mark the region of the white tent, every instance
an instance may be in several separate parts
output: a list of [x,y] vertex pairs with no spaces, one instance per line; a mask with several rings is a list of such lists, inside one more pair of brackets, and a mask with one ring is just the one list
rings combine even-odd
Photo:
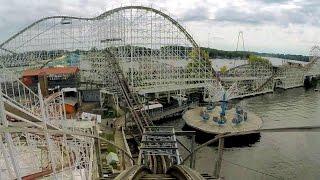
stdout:
[[119,159],[116,153],[111,152],[109,153],[108,154],[106,158],[108,164],[112,164],[120,162],[119,161]]

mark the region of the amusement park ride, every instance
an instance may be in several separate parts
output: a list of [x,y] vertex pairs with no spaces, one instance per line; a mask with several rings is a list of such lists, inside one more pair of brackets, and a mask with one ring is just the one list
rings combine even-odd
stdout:
[[237,87],[237,83],[234,83],[229,89],[225,90],[225,89],[218,80],[212,87],[212,85],[208,85],[206,89],[208,96],[206,99],[209,103],[205,109],[204,107],[204,110],[200,112],[200,116],[201,116],[203,120],[208,120],[210,116],[209,116],[208,112],[212,112],[215,108],[219,108],[216,106],[219,102],[220,104],[220,111],[218,116],[213,116],[212,119],[217,125],[222,126],[226,123],[227,120],[226,115],[227,111],[231,111],[233,110],[235,111],[234,116],[232,119],[232,123],[237,125],[246,120],[247,120],[247,113],[244,109],[244,105],[241,101],[240,103],[236,105],[236,108],[230,108],[230,100],[235,98],[237,95],[239,91]]
[[[65,114],[63,93],[59,92],[43,98],[39,87],[34,91],[28,87],[19,79],[19,75],[23,69],[42,67],[65,57],[77,57],[77,64],[81,72],[79,89],[83,94],[89,92],[98,92],[102,89],[111,94],[116,94],[121,104],[127,109],[131,116],[130,120],[136,128],[132,127],[131,131],[137,130],[138,138],[143,145],[139,162],[127,171],[128,176],[140,171],[151,173],[144,163],[150,163],[154,171],[166,173],[164,166],[171,165],[173,171],[195,174],[193,170],[180,166],[180,162],[176,136],[181,132],[176,132],[174,128],[154,127],[152,120],[145,111],[141,111],[142,107],[140,94],[147,94],[151,97],[169,99],[173,97],[182,100],[191,93],[206,91],[210,104],[201,114],[204,120],[210,119],[209,111],[218,111],[211,120],[221,129],[230,122],[237,125],[252,117],[249,113],[245,111],[243,105],[238,106],[233,110],[228,110],[229,101],[234,98],[255,94],[272,91],[272,86],[259,90],[260,86],[267,83],[273,85],[272,67],[259,65],[245,65],[230,69],[220,82],[215,80],[210,61],[206,61],[201,55],[201,49],[186,29],[170,16],[158,10],[149,7],[139,6],[126,6],[107,11],[97,17],[85,18],[66,16],[55,16],[43,18],[31,24],[0,44],[0,60],[3,64],[0,68],[0,168],[0,179],[24,179],[39,178],[68,179],[94,179],[98,178],[97,156],[98,150],[96,146],[98,140],[115,147],[125,156],[132,160],[131,153],[109,141],[100,137],[94,123],[84,123],[75,119],[68,119]],[[308,68],[302,69],[302,73],[311,69],[316,71],[320,68],[313,68],[315,64],[319,64],[317,55]],[[292,74],[289,65],[284,74]],[[221,102],[220,109],[214,106],[217,102]],[[190,179],[202,179],[189,174]],[[229,111],[234,111],[232,117],[228,118]],[[165,157],[173,154],[175,158],[170,159]],[[196,152],[187,148],[192,155]]]

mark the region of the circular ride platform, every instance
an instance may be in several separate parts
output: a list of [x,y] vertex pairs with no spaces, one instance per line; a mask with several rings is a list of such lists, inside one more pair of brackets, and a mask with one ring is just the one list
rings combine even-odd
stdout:
[[215,122],[213,121],[213,117],[220,117],[221,107],[217,106],[210,112],[206,112],[210,115],[208,120],[204,120],[200,115],[201,111],[205,110],[207,108],[205,107],[197,107],[193,109],[191,109],[187,111],[183,114],[183,118],[188,126],[189,126],[200,131],[210,134],[217,134],[229,132],[233,133],[236,132],[240,132],[260,129],[262,125],[262,119],[258,116],[255,114],[251,112],[247,112],[247,120],[237,124],[232,123],[232,119],[234,118],[235,114],[235,108],[233,108],[227,111],[225,116],[227,120],[225,124],[221,125],[219,125]]

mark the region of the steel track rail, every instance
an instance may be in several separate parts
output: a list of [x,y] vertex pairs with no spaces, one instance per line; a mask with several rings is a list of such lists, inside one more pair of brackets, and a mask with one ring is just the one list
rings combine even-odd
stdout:
[[183,26],[181,26],[178,22],[168,15],[164,13],[159,10],[149,7],[141,6],[124,6],[107,11],[96,17],[90,18],[83,17],[67,16],[51,16],[40,19],[31,24],[17,33],[12,36],[8,39],[2,43],[0,44],[0,48],[1,48],[21,34],[26,31],[30,29],[36,25],[44,21],[52,19],[71,19],[80,20],[91,21],[103,19],[117,12],[124,10],[133,9],[144,10],[152,12],[156,14],[158,14],[168,20],[182,32],[187,38],[194,47],[196,48],[200,47],[198,45],[192,37],[186,30]]

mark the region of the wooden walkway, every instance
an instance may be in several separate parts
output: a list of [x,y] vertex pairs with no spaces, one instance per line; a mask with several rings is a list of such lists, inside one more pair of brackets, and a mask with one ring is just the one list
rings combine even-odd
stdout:
[[248,120],[245,121],[237,125],[233,124],[232,121],[232,117],[233,119],[235,113],[235,109],[228,110],[226,116],[227,120],[226,124],[220,126],[212,120],[213,116],[218,117],[221,110],[221,108],[220,107],[216,107],[212,112],[209,112],[210,118],[207,120],[203,120],[201,116],[200,115],[201,110],[206,107],[196,107],[196,108],[189,110],[184,113],[183,118],[188,126],[189,126],[203,132],[211,134],[217,134],[230,132],[234,133],[235,132],[239,132],[255,130],[260,129],[262,125],[262,119],[255,114],[251,112],[248,112]]

